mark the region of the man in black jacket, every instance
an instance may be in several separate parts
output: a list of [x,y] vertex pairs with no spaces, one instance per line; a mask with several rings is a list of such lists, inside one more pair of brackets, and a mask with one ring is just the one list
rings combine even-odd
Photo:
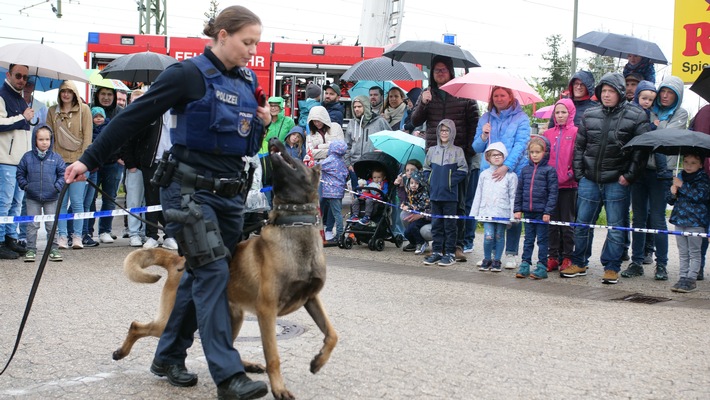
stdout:
[[[622,147],[634,137],[647,132],[649,128],[648,120],[642,109],[625,103],[625,80],[620,73],[609,73],[604,75],[595,89],[595,93],[601,104],[587,110],[582,118],[576,138],[573,165],[575,179],[579,181],[577,204],[577,223],[586,224],[594,224],[604,206],[608,226],[628,226],[628,222],[624,225],[624,215],[628,215],[629,185],[643,173],[648,155],[642,151],[623,152]],[[602,282],[606,284],[617,284],[624,244],[624,231],[609,229],[600,259],[605,271]],[[570,267],[560,272],[561,277],[571,278],[585,275],[592,248],[593,232],[587,226],[576,226],[575,231],[575,246]]]

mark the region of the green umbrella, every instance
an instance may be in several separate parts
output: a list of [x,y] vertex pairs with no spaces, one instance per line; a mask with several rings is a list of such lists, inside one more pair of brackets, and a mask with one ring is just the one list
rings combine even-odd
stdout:
[[99,73],[99,69],[86,69],[86,74],[89,79],[89,84],[99,87],[102,87],[129,92],[130,90],[122,81],[115,79],[111,79],[103,78]]

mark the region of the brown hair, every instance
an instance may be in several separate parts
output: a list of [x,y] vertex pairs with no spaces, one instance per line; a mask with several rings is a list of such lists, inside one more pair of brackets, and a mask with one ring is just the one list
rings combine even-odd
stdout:
[[242,6],[229,6],[220,12],[216,18],[212,18],[208,21],[203,30],[203,34],[217,41],[218,33],[223,29],[230,35],[240,30],[244,27],[250,25],[261,25],[261,21],[259,17],[251,11]]
[[[508,88],[500,86],[494,86],[491,91],[491,92],[488,104],[488,112],[492,111],[495,106],[493,102],[493,96],[495,92],[496,91],[500,89],[501,89],[507,92],[511,99],[511,103],[507,106],[509,106],[514,102],[515,98],[512,90]],[[495,109],[499,112],[502,110],[500,110]]]

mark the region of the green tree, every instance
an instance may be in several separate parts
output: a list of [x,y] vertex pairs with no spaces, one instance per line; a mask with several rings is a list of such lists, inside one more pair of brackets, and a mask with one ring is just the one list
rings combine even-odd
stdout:
[[210,0],[210,6],[209,11],[204,13],[204,15],[207,19],[206,21],[205,19],[205,24],[212,18],[216,18],[219,13],[219,2],[216,0]]
[[546,66],[539,67],[548,73],[548,75],[540,79],[540,85],[549,91],[554,97],[558,98],[560,93],[567,88],[568,83],[571,76],[571,57],[569,52],[562,54],[561,49],[564,42],[561,34],[556,34],[546,38],[546,42],[550,51],[542,55],[543,60],[547,62]]
[[603,75],[609,72],[620,72],[623,70],[623,66],[620,65],[620,60],[614,57],[607,56],[596,55],[592,57],[585,60],[586,65],[588,70],[594,75],[595,82],[600,82],[599,81]]

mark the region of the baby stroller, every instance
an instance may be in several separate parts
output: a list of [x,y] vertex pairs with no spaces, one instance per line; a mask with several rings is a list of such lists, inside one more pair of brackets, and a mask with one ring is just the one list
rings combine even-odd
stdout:
[[[371,216],[371,222],[365,226],[357,222],[346,222],[343,235],[340,241],[340,246],[345,249],[351,249],[354,243],[361,244],[366,242],[371,251],[382,251],[386,241],[393,242],[398,248],[402,246],[404,239],[403,235],[394,235],[392,228],[391,218],[393,207],[379,202],[375,202]],[[394,204],[396,197],[396,189],[392,183],[396,178],[399,172],[399,163],[394,157],[382,152],[370,152],[364,154],[353,166],[356,175],[363,180],[371,176],[372,170],[378,168],[384,170],[389,188],[387,194],[378,189],[370,188],[367,189],[379,194],[382,199],[388,203]],[[365,198],[357,198],[352,200],[361,202],[359,219],[364,214],[365,204]],[[362,189],[358,187],[352,190]]]

